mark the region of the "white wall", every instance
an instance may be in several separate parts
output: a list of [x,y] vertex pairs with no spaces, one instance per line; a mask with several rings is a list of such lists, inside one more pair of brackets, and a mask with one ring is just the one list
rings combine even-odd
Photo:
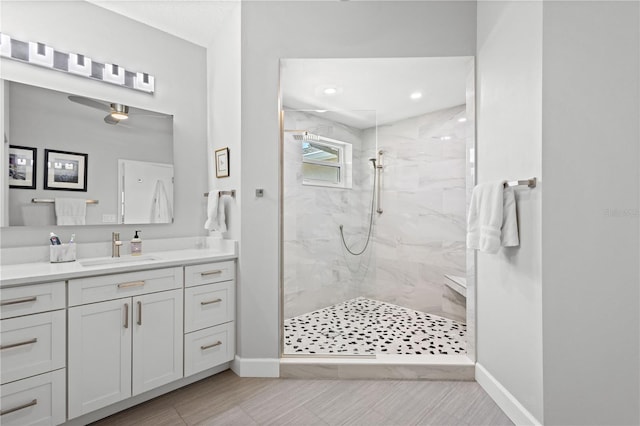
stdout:
[[[376,2],[374,7],[369,2],[242,2],[242,198],[241,265],[242,283],[239,293],[239,353],[241,357],[276,359],[279,355],[279,284],[280,280],[279,247],[279,171],[280,165],[278,99],[278,58],[454,56],[474,55],[475,49],[475,2]],[[254,198],[255,188],[265,188],[265,197]]]
[[520,239],[520,247],[503,249],[496,255],[478,253],[477,259],[477,361],[529,411],[539,422],[543,421],[542,300],[541,259],[541,206],[542,178],[541,151],[542,77],[542,2],[478,2],[477,42],[477,178],[479,183],[496,180],[538,177],[539,183],[536,189],[521,188],[516,190]]
[[[209,113],[208,118],[208,135],[209,139],[207,156],[209,175],[209,190],[227,190],[236,189],[238,192],[235,200],[226,200],[226,214],[228,231],[224,234],[224,238],[239,240],[240,236],[240,210],[241,198],[240,191],[241,173],[240,150],[241,128],[240,124],[241,116],[241,36],[240,31],[241,9],[240,1],[229,11],[225,19],[221,21],[207,50],[207,74],[208,86],[207,93]],[[215,168],[214,151],[225,147],[229,147],[229,177],[217,178]]]
[[[62,51],[83,53],[102,61],[111,61],[130,69],[152,73],[156,79],[156,92],[152,95],[6,59],[1,59],[1,76],[8,79],[99,99],[112,99],[141,108],[174,114],[175,214],[176,222],[170,225],[92,226],[77,228],[76,237],[78,242],[108,241],[111,231],[119,231],[124,235],[133,235],[133,229],[143,229],[144,238],[155,238],[204,235],[203,225],[205,218],[202,195],[207,189],[206,140],[207,136],[206,71],[206,54],[205,49],[88,3],[77,1],[20,2],[2,1],[1,30],[20,40],[42,41]],[[2,228],[2,247],[10,247],[45,244],[48,233],[57,229],[49,227]],[[68,230],[59,229],[62,234],[68,235]]]
[[640,2],[568,2],[545,2],[543,16],[544,27],[543,62],[543,128],[542,161],[545,184],[543,199],[543,282],[544,390],[545,424],[585,424],[639,424],[640,386],[639,250],[640,132]]

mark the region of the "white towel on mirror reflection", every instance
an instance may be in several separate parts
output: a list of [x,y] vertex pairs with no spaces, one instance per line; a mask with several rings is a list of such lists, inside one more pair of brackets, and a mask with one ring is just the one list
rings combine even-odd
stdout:
[[70,198],[55,198],[55,209],[57,225],[86,225],[86,199]]
[[224,208],[224,196],[220,197],[220,191],[217,190],[209,191],[207,209],[207,219],[204,225],[204,228],[211,231],[227,232],[225,211]]
[[166,191],[165,186],[162,180],[157,180],[155,186],[154,195],[152,203],[150,223],[170,223],[172,220],[172,210],[168,195]]
[[504,181],[496,181],[477,185],[473,190],[469,210],[467,233],[467,247],[484,252],[494,254],[502,247],[519,246],[515,198],[513,188],[504,188]]

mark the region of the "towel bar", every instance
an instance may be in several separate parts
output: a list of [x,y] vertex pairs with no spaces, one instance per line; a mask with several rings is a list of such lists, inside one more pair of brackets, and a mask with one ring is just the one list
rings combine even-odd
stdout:
[[525,186],[525,185],[529,187],[530,188],[535,188],[537,184],[537,179],[538,178],[535,177],[525,180],[509,181],[505,182],[504,187]]
[[[34,198],[30,201],[33,203],[55,203],[55,200],[53,199],[46,199]],[[99,200],[86,199],[86,204],[99,204]]]
[[[229,191],[220,191],[219,193],[219,197],[221,197],[224,195],[230,195],[231,197],[235,197],[236,193],[236,190],[231,190]],[[209,195],[209,193],[204,193],[204,197],[208,197]]]

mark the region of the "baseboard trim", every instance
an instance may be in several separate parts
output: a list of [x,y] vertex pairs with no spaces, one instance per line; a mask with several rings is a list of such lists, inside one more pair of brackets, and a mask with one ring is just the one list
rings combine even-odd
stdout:
[[530,425],[539,426],[541,424],[504,386],[479,363],[476,363],[475,376],[476,380],[487,393],[505,413],[516,425]]
[[279,362],[281,361],[277,358],[272,359],[270,358],[243,358],[237,355],[231,363],[231,369],[240,377],[279,377],[280,373]]

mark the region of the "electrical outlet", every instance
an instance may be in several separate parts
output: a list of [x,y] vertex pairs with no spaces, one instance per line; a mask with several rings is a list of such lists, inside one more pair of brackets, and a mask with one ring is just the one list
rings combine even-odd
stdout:
[[102,222],[105,223],[116,223],[116,215],[114,214],[103,214],[102,217]]

